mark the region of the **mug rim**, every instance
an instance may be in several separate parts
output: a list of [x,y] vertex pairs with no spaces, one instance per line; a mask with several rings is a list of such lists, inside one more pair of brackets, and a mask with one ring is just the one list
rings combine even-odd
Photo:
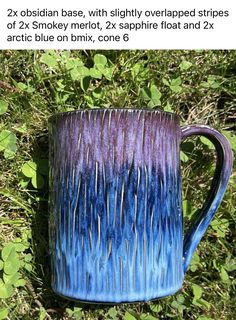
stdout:
[[171,116],[176,119],[179,119],[178,115],[176,113],[162,110],[158,108],[156,109],[151,109],[146,107],[140,108],[136,108],[132,107],[130,108],[88,108],[75,110],[60,112],[54,114],[50,116],[48,120],[49,122],[58,117],[62,117],[70,115],[77,114],[81,113],[85,111],[91,112],[98,111],[109,111],[107,110],[115,111],[119,111],[123,112],[124,111],[131,112],[136,111],[155,112],[166,114],[170,115]]

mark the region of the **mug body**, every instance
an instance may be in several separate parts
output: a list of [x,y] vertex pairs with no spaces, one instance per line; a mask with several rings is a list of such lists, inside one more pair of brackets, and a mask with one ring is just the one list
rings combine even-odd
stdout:
[[88,302],[111,303],[145,301],[172,294],[182,286],[183,278],[183,223],[181,202],[180,147],[181,133],[177,116],[167,112],[135,109],[92,109],[63,113],[51,117],[49,122],[50,148],[50,211],[49,228],[52,275],[52,287],[56,293],[69,298]]

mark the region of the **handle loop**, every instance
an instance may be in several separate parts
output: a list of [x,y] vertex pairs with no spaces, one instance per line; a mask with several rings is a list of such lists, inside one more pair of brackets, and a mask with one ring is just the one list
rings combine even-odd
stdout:
[[227,139],[220,133],[216,130],[206,125],[189,125],[181,128],[182,134],[182,140],[183,140],[192,135],[202,135],[209,139],[214,145],[216,150],[217,156],[216,168],[209,193],[199,215],[193,223],[186,235],[184,239],[183,257],[184,261],[184,273],[187,270],[193,253],[207,229],[223,198],[231,174],[233,161],[232,153],[230,145]]

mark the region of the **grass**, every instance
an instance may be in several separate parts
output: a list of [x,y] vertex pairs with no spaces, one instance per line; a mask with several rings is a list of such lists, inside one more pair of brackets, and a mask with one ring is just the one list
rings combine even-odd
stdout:
[[[0,275],[0,319],[123,319],[127,320],[178,319],[193,319],[200,320],[236,318],[235,278],[236,264],[235,248],[236,196],[236,178],[234,170],[223,202],[193,258],[181,291],[172,296],[154,302],[114,306],[90,305],[77,303],[65,300],[55,295],[50,288],[50,272],[47,223],[48,215],[48,177],[47,173],[48,143],[47,121],[49,116],[58,112],[77,109],[100,107],[107,108],[142,107],[157,108],[178,113],[182,124],[201,123],[210,125],[227,135],[236,153],[235,121],[236,115],[236,51],[46,51],[15,51],[7,50],[0,52],[0,201],[0,246],[1,250]],[[215,153],[211,145],[201,138],[187,140],[182,145],[182,161],[183,195],[186,227],[190,224],[191,216],[199,210],[206,196],[214,170]]]

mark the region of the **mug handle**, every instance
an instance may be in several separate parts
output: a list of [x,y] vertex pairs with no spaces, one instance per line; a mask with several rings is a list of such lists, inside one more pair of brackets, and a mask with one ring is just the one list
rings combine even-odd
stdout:
[[188,231],[184,238],[183,255],[184,272],[186,272],[193,254],[196,248],[207,229],[216,211],[222,200],[231,174],[233,159],[231,148],[227,139],[220,133],[216,130],[206,125],[188,125],[181,128],[182,134],[182,140],[183,140],[192,135],[202,135],[211,141],[215,147],[217,156],[216,167],[214,175],[207,198],[198,216],[192,223],[192,225]]

